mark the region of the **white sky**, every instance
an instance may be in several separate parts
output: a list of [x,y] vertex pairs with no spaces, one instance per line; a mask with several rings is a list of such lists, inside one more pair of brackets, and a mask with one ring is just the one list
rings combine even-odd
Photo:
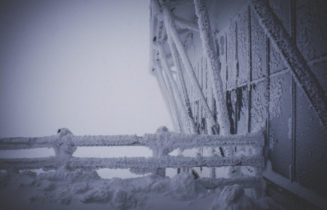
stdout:
[[160,125],[167,125],[171,128],[170,118],[155,79],[149,72],[149,5],[148,0],[83,0],[56,0],[16,1],[9,0],[0,2],[0,137],[19,136],[41,136],[55,134],[58,127],[68,127],[75,135],[90,134],[142,134],[146,132],[154,132]]

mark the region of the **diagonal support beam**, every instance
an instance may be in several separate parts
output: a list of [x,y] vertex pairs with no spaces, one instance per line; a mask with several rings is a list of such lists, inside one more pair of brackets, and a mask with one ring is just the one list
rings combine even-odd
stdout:
[[166,90],[165,92],[167,93],[171,106],[172,109],[175,114],[175,116],[174,114],[180,132],[183,132],[182,122],[181,121],[180,114],[178,111],[178,109],[176,101],[171,87],[167,80],[168,79],[165,79],[162,71],[162,67],[158,60],[157,64],[158,66],[158,68],[157,73],[161,81],[165,86]]
[[173,115],[173,109],[167,92],[167,88],[161,79],[158,72],[159,70],[157,69],[154,71],[155,75],[155,76],[159,85],[160,90],[162,95],[163,95],[164,99],[165,102],[169,112],[173,125],[174,129],[177,130],[179,129],[177,121],[175,117],[177,116]]
[[181,28],[185,28],[191,30],[195,32],[198,32],[199,30],[199,29],[196,24],[191,21],[183,19],[183,18],[176,16],[174,16],[174,18],[176,22],[176,24],[180,26]]
[[261,0],[251,0],[251,6],[258,20],[260,25],[264,30],[266,34],[270,39],[277,49],[290,70],[298,85],[303,89],[311,104],[313,106],[325,128],[327,128],[327,99],[321,86],[305,60],[303,56],[294,43],[290,36],[277,17],[269,7],[265,1]]
[[162,43],[160,43],[157,45],[159,52],[159,56],[162,64],[163,70],[164,70],[168,80],[172,87],[171,87],[174,92],[175,95],[176,93],[176,99],[179,103],[182,109],[184,115],[190,122],[192,126],[191,128],[193,133],[196,133],[195,125],[193,119],[190,119],[188,114],[187,111],[186,105],[184,104],[182,100],[182,96],[178,89],[176,82],[173,77],[167,62],[166,55],[163,48]]
[[198,80],[196,76],[190,61],[187,55],[183,45],[178,35],[171,13],[166,6],[166,5],[163,4],[162,6],[164,23],[167,31],[168,37],[171,37],[175,44],[178,52],[181,57],[182,62],[187,72],[188,73],[192,83],[194,86],[197,93],[199,97],[202,101],[203,102],[207,117],[209,118],[212,123],[212,124],[216,125],[216,123],[211,110],[210,109],[207,102]]
[[167,74],[163,69],[164,69],[162,62],[163,61],[159,61],[160,63],[161,69],[161,73],[165,82],[167,86],[168,94],[170,95],[172,103],[173,109],[174,107],[176,119],[178,123],[180,132],[185,133],[185,131],[183,121],[181,114],[180,109],[177,102],[177,97],[175,92],[173,88],[170,80]]
[[176,47],[173,42],[172,43],[171,37],[168,37],[168,42],[169,48],[171,52],[173,59],[174,64],[177,70],[177,73],[179,81],[181,85],[183,98],[184,98],[185,107],[187,111],[187,114],[193,127],[193,133],[197,133],[198,132],[196,128],[195,121],[194,119],[190,101],[186,85],[182,67],[180,61],[178,57],[178,53]]
[[212,81],[213,89],[213,93],[215,97],[217,106],[217,120],[220,126],[220,133],[223,135],[227,135],[230,133],[230,129],[229,118],[228,118],[226,102],[223,91],[223,85],[222,80],[220,74],[221,70],[219,64],[219,59],[214,49],[214,43],[211,31],[209,19],[207,10],[205,0],[194,0],[195,7],[195,11],[198,18],[198,22],[200,35],[205,56],[208,60],[208,64],[210,77]]

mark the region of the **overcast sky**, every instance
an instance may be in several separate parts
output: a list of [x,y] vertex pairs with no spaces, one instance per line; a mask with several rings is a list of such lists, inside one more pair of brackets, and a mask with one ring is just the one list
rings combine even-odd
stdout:
[[149,5],[148,0],[49,0],[34,0],[24,1],[2,0],[0,6],[0,137],[19,136],[41,136],[55,134],[57,128],[68,127],[75,135],[90,134],[142,134],[146,132],[153,132],[161,125],[167,125],[171,128],[171,122],[162,97],[155,79],[149,72]]

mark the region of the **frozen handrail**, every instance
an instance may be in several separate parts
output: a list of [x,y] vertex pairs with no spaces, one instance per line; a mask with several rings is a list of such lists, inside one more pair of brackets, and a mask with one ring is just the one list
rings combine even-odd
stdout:
[[[190,157],[176,156],[151,157],[147,158],[143,157],[123,158],[81,158],[73,157],[66,161],[64,165],[68,169],[92,169],[109,168],[113,169],[124,168],[157,169],[155,168],[178,168],[183,167],[187,168],[196,167],[211,167],[234,166],[248,166],[263,167],[263,158],[260,154],[255,156],[245,157],[246,156],[223,158],[217,156],[209,157]],[[34,158],[0,159],[0,169],[6,169],[10,168],[21,169],[32,169],[45,168],[52,169],[61,167],[63,165],[54,156],[49,158]]]
[[17,169],[15,170],[24,169],[37,169],[41,168],[54,169],[59,167],[59,165],[56,157],[51,157],[47,158],[26,158],[6,159],[0,159],[0,169]]
[[[178,148],[182,150],[197,147],[242,146],[250,146],[259,147],[258,151],[262,151],[264,140],[264,136],[262,130],[256,133],[245,135],[232,135],[228,136],[208,135],[182,134],[167,132],[152,134],[145,134],[144,136],[128,135],[98,136],[75,136],[67,129],[60,129],[58,135],[38,138],[16,138],[0,139],[0,149],[16,149],[46,147],[50,147],[54,148],[56,156],[47,158],[26,158],[0,159],[0,169],[12,169],[16,170],[23,169],[31,169],[44,168],[51,169],[64,168],[73,170],[78,168],[83,169],[114,168],[130,168],[151,169],[178,168],[183,167],[187,168],[194,167],[210,167],[233,166],[253,166],[262,168],[264,161],[262,152],[251,156],[229,157],[221,157],[217,156],[205,157],[199,156],[195,157],[171,156],[168,154],[173,150]],[[145,158],[146,157],[116,158],[81,158],[73,157],[73,154],[76,150],[78,146],[145,146],[150,148],[153,152],[153,157]]]
[[52,146],[52,142],[53,142],[59,137],[54,135],[55,136],[41,137],[22,137],[8,138],[4,138],[0,139],[0,149],[4,150],[7,149],[26,149],[33,148],[50,147]]
[[[72,142],[75,146],[146,146],[152,148],[158,146],[162,146],[171,150],[179,148],[184,149],[206,146],[239,146],[243,145],[262,146],[264,137],[263,132],[260,131],[255,133],[244,135],[232,135],[228,136],[210,135],[185,134],[173,133],[169,132],[160,134],[146,134],[143,136],[130,135],[88,136],[77,136],[71,135],[70,138]],[[0,149],[4,150],[13,149],[25,149],[47,147],[52,147],[57,144],[61,137],[58,135],[52,135],[54,136],[31,138],[24,138],[20,137],[16,138],[6,138],[0,139]]]

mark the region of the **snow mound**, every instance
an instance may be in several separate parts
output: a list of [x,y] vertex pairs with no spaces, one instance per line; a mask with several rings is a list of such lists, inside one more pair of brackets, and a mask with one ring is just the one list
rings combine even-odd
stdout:
[[[164,209],[169,206],[175,209],[186,209],[190,210],[205,209],[210,209],[214,210],[219,209],[233,210],[254,209],[277,209],[271,207],[273,202],[267,198],[256,200],[255,196],[247,194],[241,185],[235,185],[227,186],[223,188],[219,187],[215,190],[209,190],[197,179],[190,173],[184,172],[171,178],[152,175],[137,178],[125,179],[116,178],[110,179],[101,179],[95,171],[88,171],[76,170],[74,171],[62,170],[44,172],[39,174],[31,171],[22,171],[18,173],[0,173],[0,196],[16,197],[13,202],[28,201],[20,207],[10,208],[11,209],[37,209],[35,208],[26,208],[26,205],[33,205],[44,204],[47,209],[80,209],[75,206],[80,206],[82,210],[89,206],[100,206],[105,209],[119,210]],[[0,205],[10,206],[16,205],[8,202],[5,197],[0,197]],[[12,192],[11,196],[7,192]],[[48,207],[52,204],[52,208]]]
[[206,192],[206,189],[195,180],[192,174],[186,173],[181,173],[181,174],[174,176],[170,181],[170,188],[169,193],[175,198],[181,200],[188,200],[196,197]]
[[112,205],[119,209],[129,209],[136,206],[137,202],[137,201],[134,196],[130,193],[127,192],[123,190],[118,190],[114,192],[113,200],[112,201]]
[[244,193],[244,189],[239,185],[235,184],[236,185],[227,186],[222,190],[214,201],[212,205],[212,210],[218,210],[222,209],[227,210],[246,210],[251,209],[253,210],[258,209],[253,200]]
[[255,210],[272,210],[283,209],[279,206],[277,206],[271,198],[267,197],[256,198],[256,197],[252,195],[252,196],[247,194],[242,186],[237,184],[233,184],[235,185],[225,186],[222,191],[217,190],[217,195],[213,202],[211,206],[211,210],[250,210],[248,209]]

